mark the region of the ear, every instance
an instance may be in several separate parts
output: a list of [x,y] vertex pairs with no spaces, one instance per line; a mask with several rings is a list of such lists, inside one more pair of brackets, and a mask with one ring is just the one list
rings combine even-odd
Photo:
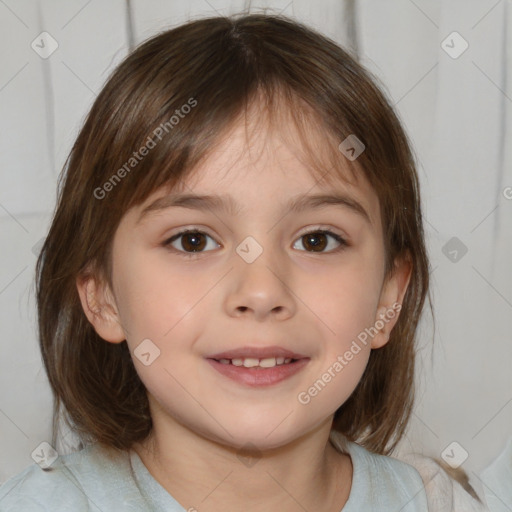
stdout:
[[412,265],[409,254],[395,260],[393,271],[385,280],[382,288],[374,326],[378,333],[373,337],[371,345],[372,349],[380,348],[388,342],[393,328],[398,320],[404,297],[409,284],[412,270]]
[[126,339],[124,331],[122,327],[114,297],[108,285],[102,282],[98,282],[96,278],[89,276],[79,276],[76,281],[78,291],[83,309],[89,321],[93,326],[98,335],[105,340],[112,343],[120,343]]

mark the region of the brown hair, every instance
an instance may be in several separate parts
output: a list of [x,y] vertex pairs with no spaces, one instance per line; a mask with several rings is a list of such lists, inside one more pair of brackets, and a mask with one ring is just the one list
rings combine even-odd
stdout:
[[[353,172],[364,173],[379,197],[386,250],[386,270],[389,275],[397,258],[408,257],[412,265],[412,273],[399,318],[385,347],[372,351],[364,375],[349,399],[336,411],[332,428],[377,453],[390,453],[403,434],[412,409],[414,389],[415,332],[427,293],[429,272],[424,240],[417,174],[408,140],[389,102],[375,84],[376,79],[334,42],[302,25],[280,16],[247,15],[196,20],[160,34],[139,45],[113,72],[90,111],[67,160],[59,184],[58,201],[53,221],[36,266],[37,298],[41,352],[54,396],[54,438],[56,442],[58,414],[63,411],[67,422],[84,442],[98,442],[113,448],[126,449],[149,436],[152,426],[146,391],[135,370],[126,342],[117,345],[101,340],[84,314],[76,287],[77,275],[93,275],[111,284],[111,244],[119,222],[128,209],[142,203],[151,193],[164,186],[173,187],[190,175],[199,161],[256,97],[265,102],[270,117],[284,105],[302,133],[314,126],[325,135],[325,147],[321,148],[332,165],[317,162],[324,156],[308,148],[309,157],[317,163],[313,170],[328,179],[340,179],[340,168],[350,166]],[[352,163],[336,147],[349,135],[354,133],[367,149]]]

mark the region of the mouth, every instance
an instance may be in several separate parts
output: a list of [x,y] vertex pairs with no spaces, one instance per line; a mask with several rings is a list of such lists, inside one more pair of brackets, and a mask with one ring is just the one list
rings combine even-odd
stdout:
[[214,359],[218,361],[223,360],[235,361],[240,359],[242,360],[251,359],[264,360],[269,359],[284,360],[280,364],[289,359],[297,360],[307,358],[307,356],[302,354],[291,351],[283,347],[278,346],[256,347],[247,346],[221,352],[208,356],[209,359]]
[[212,367],[224,376],[241,384],[252,387],[269,386],[283,381],[296,374],[304,368],[311,359],[307,356],[289,351],[281,347],[245,347],[212,355],[206,358]]
[[298,361],[299,359],[281,357],[257,358],[245,357],[247,358],[235,358],[231,359],[227,358],[213,359],[221,364],[228,365],[233,365],[239,367],[260,369],[271,368],[285,364],[289,364]]

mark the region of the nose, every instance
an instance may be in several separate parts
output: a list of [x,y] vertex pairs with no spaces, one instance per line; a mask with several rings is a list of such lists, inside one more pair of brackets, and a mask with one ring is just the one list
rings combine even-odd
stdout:
[[293,292],[292,274],[289,266],[285,270],[286,264],[283,260],[279,263],[275,254],[268,250],[264,250],[251,264],[235,253],[235,268],[229,274],[229,286],[225,305],[228,314],[233,317],[245,315],[254,317],[256,321],[261,322],[269,319],[284,320],[294,315],[297,306],[296,301],[296,296]]

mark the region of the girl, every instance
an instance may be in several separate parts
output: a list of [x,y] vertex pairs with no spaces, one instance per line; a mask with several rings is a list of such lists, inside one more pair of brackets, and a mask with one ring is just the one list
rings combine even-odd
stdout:
[[[415,330],[428,292],[429,269],[424,240],[417,176],[407,139],[394,112],[368,73],[332,41],[283,17],[252,15],[198,20],[163,33],[145,42],[116,69],[94,104],[69,156],[53,222],[37,265],[37,294],[41,350],[55,399],[53,446],[61,412],[84,443],[80,452],[59,456],[46,444],[39,453],[39,461],[0,489],[1,511],[53,510],[258,511],[407,511],[450,510],[454,493],[464,493],[439,467],[424,480],[413,466],[389,457],[404,433],[413,403]],[[478,510],[479,502],[467,494],[463,510]]]

